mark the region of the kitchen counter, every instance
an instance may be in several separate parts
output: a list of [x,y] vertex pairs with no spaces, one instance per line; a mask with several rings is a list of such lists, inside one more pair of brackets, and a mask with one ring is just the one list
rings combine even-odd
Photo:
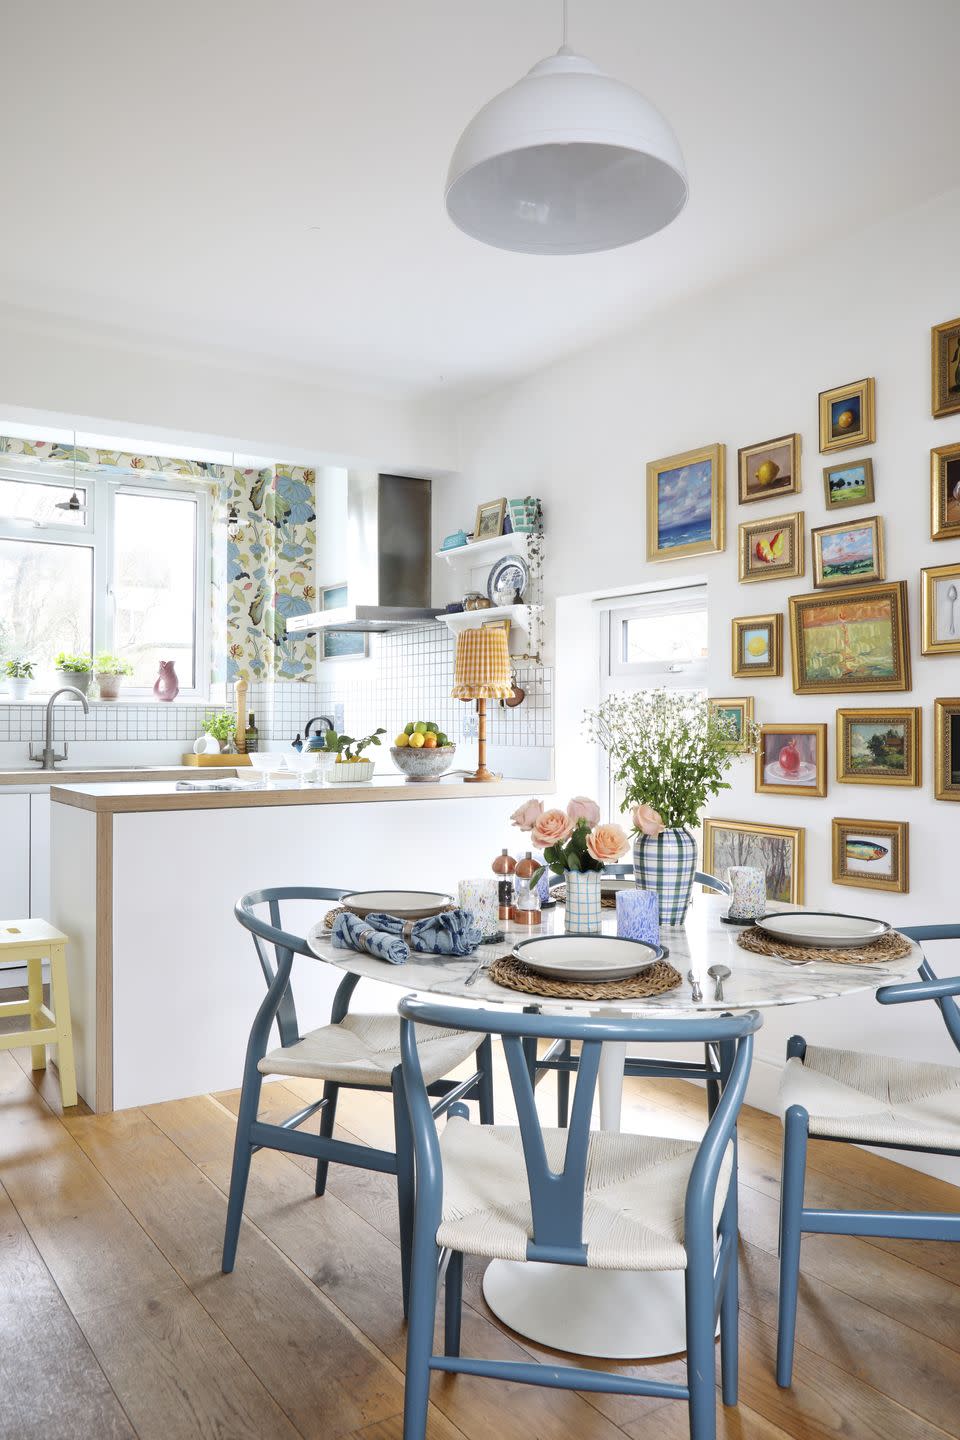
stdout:
[[[171,781],[202,776],[206,778],[233,777],[237,774],[236,767],[230,765],[228,757],[223,766],[200,767],[175,765],[157,766],[98,766],[46,769],[35,766],[21,769],[0,770],[0,786],[18,786],[113,782],[150,781]],[[244,772],[249,773],[248,767],[244,767]]]

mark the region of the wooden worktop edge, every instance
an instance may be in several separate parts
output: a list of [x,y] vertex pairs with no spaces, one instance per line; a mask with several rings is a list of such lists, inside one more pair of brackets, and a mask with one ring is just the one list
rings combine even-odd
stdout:
[[478,784],[418,785],[406,787],[348,786],[325,788],[208,792],[186,791],[165,795],[148,795],[140,794],[101,796],[89,795],[67,786],[51,786],[50,801],[101,813],[129,813],[180,810],[195,810],[330,804],[362,804],[398,801],[403,802],[442,799],[476,799],[485,797],[521,797],[551,793],[554,782],[542,780],[504,780],[485,785]]

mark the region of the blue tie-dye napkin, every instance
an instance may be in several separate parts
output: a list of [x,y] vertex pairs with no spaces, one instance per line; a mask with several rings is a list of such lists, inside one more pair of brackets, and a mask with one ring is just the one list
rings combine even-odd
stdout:
[[409,957],[409,948],[397,933],[388,933],[385,928],[375,926],[368,920],[363,920],[349,912],[343,912],[337,916],[332,928],[332,940],[336,948],[349,948],[394,965],[403,964]]
[[[482,942],[482,932],[474,922],[473,912],[455,908],[415,922],[408,932],[412,949],[417,952],[453,956],[469,956]],[[405,922],[399,918],[382,912],[367,915],[367,922],[379,931],[399,936],[403,935]]]

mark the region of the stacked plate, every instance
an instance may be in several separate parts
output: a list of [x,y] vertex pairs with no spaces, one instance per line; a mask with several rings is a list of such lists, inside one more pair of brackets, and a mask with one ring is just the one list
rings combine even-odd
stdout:
[[615,936],[587,936],[567,934],[532,938],[514,945],[512,954],[537,974],[557,979],[592,982],[616,981],[630,978],[645,971],[665,955],[664,949],[644,942]]
[[439,892],[400,890],[370,890],[349,893],[340,901],[344,908],[361,918],[365,918],[372,913],[385,913],[406,920],[416,920],[434,916],[454,905],[453,896]]
[[756,927],[771,938],[787,942],[793,945],[830,949],[863,947],[881,938],[892,928],[887,922],[866,917],[827,912],[802,911],[772,914],[756,922]]

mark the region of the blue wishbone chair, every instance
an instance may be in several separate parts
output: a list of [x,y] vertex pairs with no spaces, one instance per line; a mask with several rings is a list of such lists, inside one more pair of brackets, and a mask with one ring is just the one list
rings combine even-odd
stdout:
[[[403,1440],[424,1440],[431,1371],[443,1371],[559,1388],[687,1400],[692,1440],[716,1440],[715,1326],[720,1317],[722,1394],[725,1405],[736,1404],[738,1383],[736,1125],[748,1078],[759,1014],[659,1020],[477,1011],[430,1003],[407,996],[400,1001],[402,1066],[416,1157],[416,1195],[405,1392]],[[464,1253],[487,1257],[640,1270],[685,1270],[687,1385],[574,1367],[461,1358],[460,1317]],[[705,1042],[718,1045],[722,1061],[719,1097],[701,1143],[589,1130],[602,1043]],[[442,1135],[431,1111],[414,1026],[455,1027],[502,1037],[520,1128],[471,1124],[465,1105],[449,1105]],[[523,1045],[545,1039],[579,1041],[582,1047],[570,1122],[567,1129],[544,1130],[536,1109],[534,1084]],[[596,1222],[612,1167],[616,1177],[616,1241],[610,1241],[609,1212]],[[444,1355],[433,1353],[439,1275],[445,1274]],[[639,1183],[633,1212],[627,1174]]]
[[[780,1276],[777,1361],[777,1383],[788,1388],[792,1381],[802,1233],[813,1233],[960,1241],[960,1214],[908,1212],[849,1211],[805,1208],[803,1201],[808,1138],[948,1155],[960,1155],[960,1068],[808,1045],[802,1036],[789,1039],[779,1101],[784,1127],[780,1229]],[[938,1007],[951,1039],[960,1051],[960,975],[940,979],[925,958],[919,968],[920,981],[884,986],[875,996],[885,1006],[932,1000]],[[960,924],[901,926],[899,932],[919,942],[960,940]]]
[[[626,1076],[651,1078],[656,1076],[692,1080],[706,1080],[709,1103],[712,1107],[716,1103],[719,1074],[719,1057],[716,1048],[707,1045],[703,1064],[668,1061],[653,1061],[627,1056],[623,1070]],[[570,1076],[578,1068],[578,1058],[573,1055],[571,1041],[556,1041],[541,1058],[536,1056],[534,1045],[527,1045],[528,1062],[534,1069],[536,1085],[549,1070],[557,1072],[557,1091],[558,1125],[567,1126],[569,1111]],[[721,878],[696,870],[693,882],[726,895],[730,894],[730,888]],[[634,873],[633,865],[617,864],[604,867],[603,876],[626,877]],[[563,884],[562,878],[558,877],[554,884]]]
[[[400,1069],[400,1026],[397,1014],[349,1014],[350,999],[361,977],[345,973],[334,996],[328,1025],[301,1035],[290,977],[295,954],[319,963],[303,938],[282,929],[281,904],[288,902],[337,902],[348,892],[328,887],[284,887],[251,891],[235,904],[236,920],[251,933],[268,990],[255,1018],[247,1045],[225,1229],[222,1270],[229,1273],[234,1267],[245,1195],[253,1153],[264,1147],[310,1157],[317,1160],[315,1194],[323,1195],[330,1162],[397,1175],[404,1312],[407,1306],[412,1235],[413,1199],[412,1150]],[[482,1121],[493,1123],[493,1099],[490,1037],[467,1033],[460,1026],[418,1038],[429,1095],[439,1097],[433,1112],[441,1114],[455,1101],[478,1099]],[[340,1089],[378,1091],[392,1094],[397,1151],[381,1150],[332,1138]],[[323,1081],[323,1097],[278,1124],[257,1119],[264,1075],[316,1078]],[[476,1054],[476,1070],[462,1081],[441,1078]],[[320,1111],[319,1134],[303,1133],[297,1128]],[[267,1051],[273,1022],[277,1022],[280,1047]],[[265,906],[270,920],[255,912]]]

